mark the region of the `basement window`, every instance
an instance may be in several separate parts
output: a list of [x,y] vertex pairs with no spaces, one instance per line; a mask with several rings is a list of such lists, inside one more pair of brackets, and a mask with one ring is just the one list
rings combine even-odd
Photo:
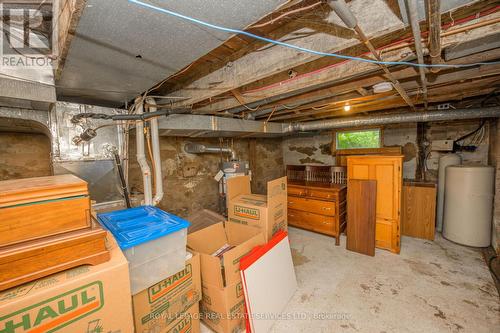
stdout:
[[351,149],[381,148],[381,128],[376,129],[371,129],[350,131],[346,131],[336,132],[336,150]]

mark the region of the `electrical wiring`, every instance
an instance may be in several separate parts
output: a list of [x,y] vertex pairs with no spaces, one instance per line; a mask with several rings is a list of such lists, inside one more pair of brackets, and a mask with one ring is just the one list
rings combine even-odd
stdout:
[[237,29],[229,28],[213,24],[185,15],[160,7],[155,6],[138,0],[128,0],[129,2],[145,8],[165,14],[206,27],[229,33],[244,35],[252,38],[270,43],[299,51],[321,56],[335,57],[342,59],[370,63],[380,65],[404,65],[408,66],[430,68],[434,67],[443,68],[466,68],[481,65],[496,65],[500,64],[500,61],[488,62],[480,62],[465,64],[423,64],[404,61],[379,61],[371,59],[344,55],[313,50],[264,37],[245,31]]
[[[340,62],[329,65],[307,73],[300,74],[294,77],[264,86],[253,89],[242,91],[242,95],[249,94],[253,94],[257,92],[265,91],[277,87],[302,79],[319,74],[325,71],[347,63],[350,60],[345,60]],[[444,24],[440,27],[443,31],[457,24],[462,24],[470,21],[493,13],[499,10],[500,6],[497,6],[490,9],[461,19],[450,23]],[[389,43],[389,44],[376,48],[376,50],[382,52],[382,51],[393,50],[405,45],[413,40],[412,36]],[[454,33],[461,29],[455,29],[453,30],[448,30],[441,35],[444,35],[450,32]],[[430,32],[426,31],[422,32],[422,36],[426,36]],[[369,51],[360,55],[362,56],[369,55],[371,52]]]

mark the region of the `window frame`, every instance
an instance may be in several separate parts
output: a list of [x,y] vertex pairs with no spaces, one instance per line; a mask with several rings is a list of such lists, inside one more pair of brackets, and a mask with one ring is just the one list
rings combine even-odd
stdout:
[[[379,149],[384,147],[383,132],[383,128],[381,127],[367,127],[365,128],[340,130],[336,131],[335,130],[333,134],[334,140],[333,145],[334,151],[343,151],[367,149]],[[379,133],[379,143],[378,147],[367,147],[345,148],[339,148],[338,145],[338,134],[343,133],[350,132],[348,133],[357,132],[375,131],[376,129]]]

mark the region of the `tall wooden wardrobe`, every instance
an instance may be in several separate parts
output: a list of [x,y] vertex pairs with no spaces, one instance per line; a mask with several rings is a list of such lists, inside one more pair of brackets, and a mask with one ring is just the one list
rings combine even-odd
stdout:
[[400,218],[402,191],[402,166],[403,156],[369,155],[364,156],[351,156],[347,157],[347,179],[363,179],[376,180],[377,184],[376,207],[376,247],[389,250],[395,253],[400,253]]

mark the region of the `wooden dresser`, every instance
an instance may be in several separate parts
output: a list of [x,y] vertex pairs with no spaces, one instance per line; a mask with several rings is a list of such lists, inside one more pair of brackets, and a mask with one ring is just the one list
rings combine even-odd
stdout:
[[302,182],[292,181],[288,183],[288,225],[336,237],[336,245],[340,244],[339,236],[346,226],[346,197],[347,189],[346,185],[312,182]]

